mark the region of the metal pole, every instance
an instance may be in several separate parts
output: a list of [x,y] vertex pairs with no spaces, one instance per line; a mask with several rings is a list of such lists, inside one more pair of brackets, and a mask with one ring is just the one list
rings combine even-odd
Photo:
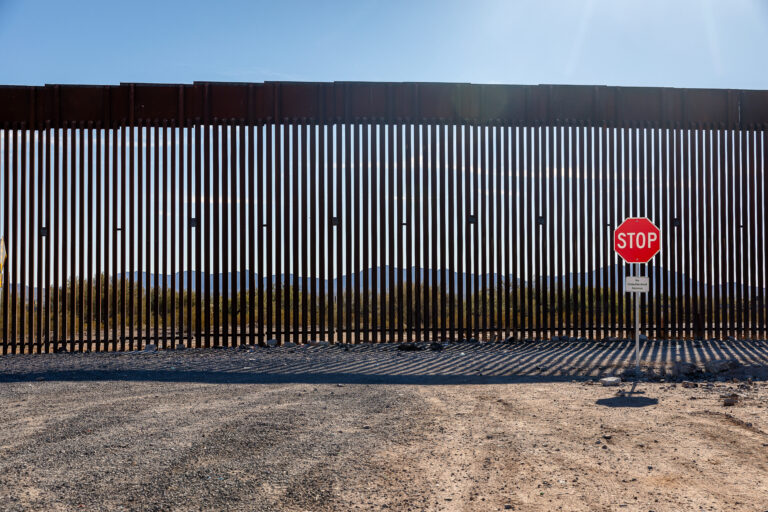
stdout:
[[[635,291],[635,312],[634,316],[635,326],[635,350],[636,368],[639,373],[640,368],[639,351],[639,299],[640,293]],[[635,264],[635,276],[639,276],[639,264]]]

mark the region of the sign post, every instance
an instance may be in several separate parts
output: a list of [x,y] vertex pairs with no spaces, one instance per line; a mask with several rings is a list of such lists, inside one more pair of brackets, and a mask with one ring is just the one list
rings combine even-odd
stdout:
[[636,369],[640,370],[639,353],[639,303],[640,293],[647,293],[649,289],[649,277],[640,275],[639,264],[644,264],[651,260],[660,250],[660,230],[648,218],[626,218],[614,232],[614,250],[629,264],[635,264],[634,276],[627,276],[625,283],[625,292],[635,294],[635,355]]

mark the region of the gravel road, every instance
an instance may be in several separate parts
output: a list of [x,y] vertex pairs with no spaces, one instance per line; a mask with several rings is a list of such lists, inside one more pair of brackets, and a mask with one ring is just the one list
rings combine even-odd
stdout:
[[[724,377],[690,388],[669,381],[623,383],[620,390],[594,385],[594,377],[619,371],[630,352],[620,344],[452,345],[442,352],[397,352],[394,346],[310,347],[240,350],[194,350],[132,354],[29,355],[0,357],[0,510],[396,510],[768,510],[768,386],[763,380],[746,381],[745,371],[764,376],[767,349],[764,343],[700,344],[680,343],[668,345],[644,345],[644,364],[657,369],[681,355],[694,361],[738,355],[745,365],[738,383]],[[736,406],[724,408],[722,396],[734,393],[740,397]]]

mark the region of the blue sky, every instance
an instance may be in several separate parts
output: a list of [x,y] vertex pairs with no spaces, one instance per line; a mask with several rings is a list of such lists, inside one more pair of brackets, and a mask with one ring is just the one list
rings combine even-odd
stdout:
[[768,36],[768,1],[564,1],[345,1],[206,2],[198,1],[34,1],[0,0],[0,84],[157,82],[298,80],[303,81],[361,80],[368,81],[444,81],[527,84],[550,83],[768,89],[768,72],[764,65]]

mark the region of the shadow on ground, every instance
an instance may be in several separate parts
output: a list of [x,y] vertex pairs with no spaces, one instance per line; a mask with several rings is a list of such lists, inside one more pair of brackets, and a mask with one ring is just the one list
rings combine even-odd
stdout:
[[[634,363],[634,342],[462,343],[447,343],[442,351],[421,350],[412,352],[398,352],[396,344],[376,344],[258,348],[250,350],[228,349],[206,349],[129,353],[10,355],[0,357],[0,382],[63,381],[136,381],[257,384],[300,383],[325,384],[418,384],[422,385],[485,384],[584,380],[621,372]],[[644,368],[655,375],[664,375],[676,361],[688,361],[703,367],[707,361],[733,359],[741,363],[741,372],[757,379],[768,378],[768,343],[741,341],[703,342],[681,341],[646,341],[641,346],[641,359]],[[627,407],[653,405],[640,397],[617,397],[598,404],[613,407]]]

